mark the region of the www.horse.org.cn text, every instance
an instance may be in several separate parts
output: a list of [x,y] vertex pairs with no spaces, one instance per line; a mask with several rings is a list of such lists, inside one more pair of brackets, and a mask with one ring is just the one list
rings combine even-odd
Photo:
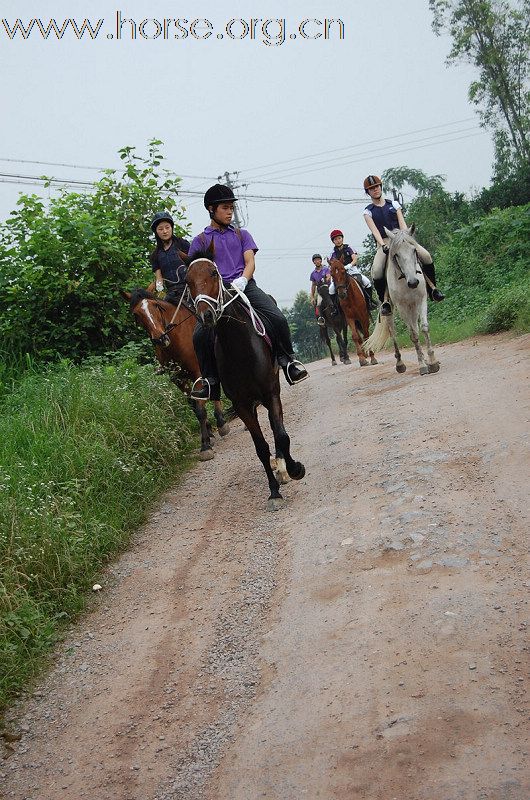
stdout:
[[86,18],[81,21],[71,18],[60,20],[54,18],[2,19],[0,30],[9,40],[50,39],[61,40],[65,38],[118,41],[164,40],[181,42],[205,41],[210,40],[239,41],[248,40],[271,47],[276,47],[290,41],[340,41],[345,39],[345,27],[342,19],[326,19],[309,18],[293,21],[282,18],[235,18],[216,24],[205,18],[188,19],[184,18],[146,18],[137,21],[118,9],[113,18],[102,18],[94,21]]

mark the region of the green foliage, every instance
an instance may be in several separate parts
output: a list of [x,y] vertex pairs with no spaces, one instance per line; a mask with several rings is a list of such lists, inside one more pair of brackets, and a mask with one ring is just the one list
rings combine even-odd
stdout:
[[383,172],[382,178],[384,187],[391,187],[400,190],[407,184],[417,191],[420,196],[429,196],[439,191],[443,191],[443,185],[445,181],[445,176],[441,175],[428,176],[424,171],[404,166],[390,168]]
[[429,196],[418,196],[408,205],[406,216],[408,225],[414,223],[416,227],[415,235],[420,243],[432,254],[436,252],[440,246],[450,241],[455,230],[470,222],[476,214],[470,204],[460,192],[452,194],[442,189],[437,189]]
[[449,242],[440,247],[436,255],[437,281],[446,294],[446,300],[439,304],[430,304],[430,321],[440,329],[448,329],[464,320],[472,320],[473,332],[488,332],[515,327],[521,330],[527,329],[529,313],[528,298],[530,287],[529,269],[530,215],[530,204],[523,206],[498,210],[454,232]]
[[[160,141],[154,140],[150,143],[146,159],[136,155],[134,147],[126,147],[119,151],[124,166],[121,175],[109,169],[88,194],[64,192],[46,205],[36,196],[21,195],[16,209],[0,228],[0,337],[6,350],[13,355],[28,353],[40,360],[51,360],[63,356],[78,361],[89,354],[96,354],[115,349],[130,339],[141,335],[134,326],[126,304],[118,293],[120,288],[146,284],[153,278],[147,259],[153,245],[149,222],[154,212],[163,209],[173,212],[177,222],[183,220],[184,211],[178,204],[177,196],[180,179],[160,169]],[[184,230],[177,226],[177,233],[184,234]]]
[[302,290],[297,294],[292,308],[283,310],[289,323],[293,342],[297,356],[302,360],[308,362],[321,358],[326,354],[322,345],[319,328],[316,322],[315,313],[308,294]]
[[449,33],[453,42],[447,63],[463,61],[473,64],[478,70],[478,79],[472,82],[469,89],[469,99],[478,108],[483,124],[493,130],[496,155],[496,175],[501,176],[514,164],[522,165],[530,159],[530,93],[528,87],[530,60],[530,0],[429,0],[429,5],[433,13],[433,28],[436,34]]
[[0,707],[39,667],[42,653],[55,641],[62,620],[71,618],[82,606],[87,593],[97,577],[99,567],[127,541],[131,529],[143,520],[150,502],[176,480],[193,443],[194,420],[182,395],[164,378],[155,377],[152,367],[139,366],[130,349],[111,360],[93,359],[90,365],[76,367],[66,361],[39,374],[27,374],[0,406]]
[[496,208],[503,208],[523,205],[530,202],[530,163],[526,163],[496,179],[491,186],[482,190],[472,203],[473,208],[480,214],[485,214]]

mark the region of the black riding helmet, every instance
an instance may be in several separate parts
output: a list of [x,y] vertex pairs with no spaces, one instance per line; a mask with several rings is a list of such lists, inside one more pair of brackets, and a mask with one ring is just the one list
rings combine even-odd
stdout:
[[237,202],[237,199],[234,195],[232,189],[228,186],[219,184],[215,184],[207,190],[204,196],[204,207],[208,210],[210,206],[216,206],[221,203],[226,202]]
[[317,258],[322,260],[322,255],[317,253],[312,256],[312,261],[314,262]]
[[173,229],[174,227],[174,221],[172,217],[169,213],[165,212],[159,212],[154,215],[150,226],[152,231],[155,232],[156,228],[160,222],[165,221],[169,222]]

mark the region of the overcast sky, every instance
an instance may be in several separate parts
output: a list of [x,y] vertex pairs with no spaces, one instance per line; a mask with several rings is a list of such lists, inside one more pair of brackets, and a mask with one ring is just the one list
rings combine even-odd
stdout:
[[[329,231],[342,228],[347,242],[358,249],[368,230],[361,214],[365,204],[361,185],[365,175],[404,165],[447,176],[447,189],[469,192],[489,184],[493,150],[489,134],[479,128],[477,117],[467,100],[467,88],[476,74],[470,66],[448,67],[444,64],[451,40],[433,36],[427,0],[348,2],[228,0],[224,3],[167,0],[159,4],[130,0],[126,3],[2,2],[0,44],[2,126],[0,171],[4,173],[93,181],[97,171],[9,161],[13,159],[101,167],[118,166],[117,149],[132,144],[142,153],[151,137],[163,139],[167,166],[183,177],[183,188],[203,191],[225,171],[239,171],[240,195],[335,198],[328,204],[250,200],[241,203],[244,220],[259,246],[256,279],[284,305],[289,305],[300,288],[308,288],[312,252],[330,253]],[[102,19],[97,38],[78,41],[69,25],[60,41],[53,35],[43,41],[36,24],[27,39],[8,37],[3,20],[11,27],[19,16],[26,26],[36,16],[46,26],[52,17],[59,25],[73,17],[79,26],[87,16],[95,29]],[[208,223],[200,197],[184,199],[194,235]],[[0,182],[0,219],[5,219],[15,204],[21,185]],[[136,40],[131,40],[132,24],[125,21],[117,38],[116,12],[136,23]],[[341,41],[339,23],[330,24],[329,39],[324,36],[326,19],[342,20],[345,35]],[[195,37],[184,34],[196,18]]]

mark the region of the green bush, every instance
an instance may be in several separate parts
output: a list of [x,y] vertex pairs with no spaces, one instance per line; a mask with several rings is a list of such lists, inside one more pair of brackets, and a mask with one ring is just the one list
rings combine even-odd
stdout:
[[81,368],[65,362],[40,374],[28,374],[0,404],[0,707],[38,667],[41,653],[54,641],[62,619],[68,619],[78,611],[102,564],[126,543],[130,531],[144,519],[150,502],[176,480],[194,443],[195,421],[182,395],[164,378],[155,377],[152,366],[142,367],[128,353],[109,360],[96,359]]
[[171,210],[177,222],[176,231],[181,234],[184,211],[178,200],[179,178],[160,169],[159,140],[150,142],[148,158],[140,158],[130,146],[119,151],[124,164],[122,175],[108,169],[88,194],[64,192],[46,203],[36,196],[22,195],[9,219],[0,226],[0,336],[3,350],[16,358],[28,354],[42,362],[64,357],[78,361],[91,354],[98,354],[121,347],[127,341],[145,336],[134,325],[126,303],[119,294],[119,289],[139,285],[145,286],[153,277],[147,258],[154,245],[149,225],[153,213],[162,209]]

